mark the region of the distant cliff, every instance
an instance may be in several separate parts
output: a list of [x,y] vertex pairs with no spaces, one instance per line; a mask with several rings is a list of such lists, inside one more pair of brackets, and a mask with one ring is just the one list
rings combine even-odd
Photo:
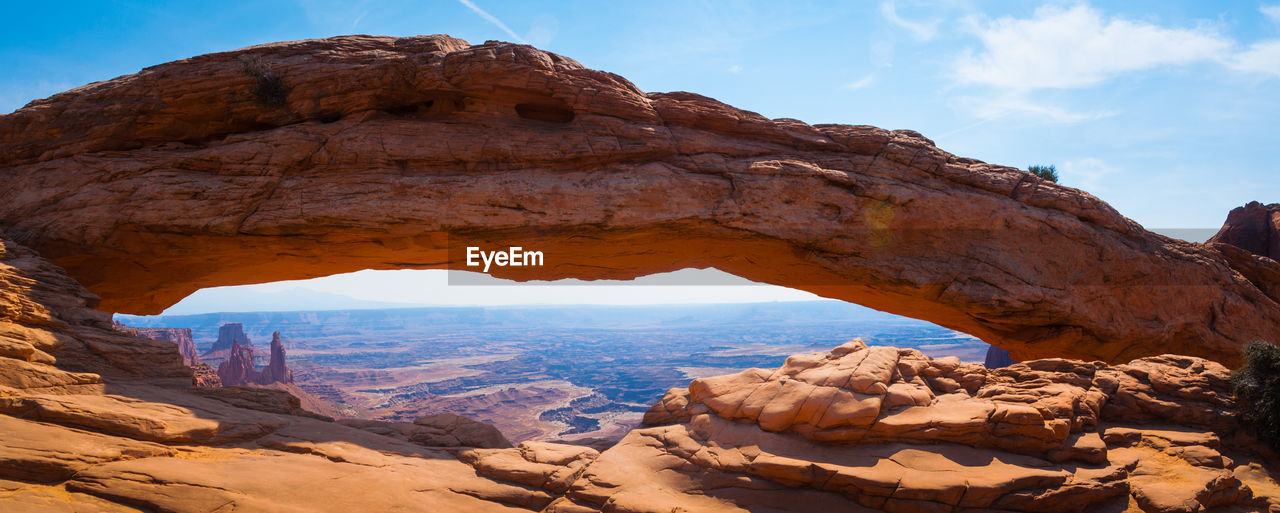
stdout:
[[241,323],[226,323],[220,327],[218,338],[210,350],[207,355],[231,349],[234,343],[239,342],[243,346],[253,347],[252,342],[245,333]]
[[155,340],[166,340],[177,344],[185,366],[195,366],[200,361],[190,328],[126,328],[127,331],[137,335]]

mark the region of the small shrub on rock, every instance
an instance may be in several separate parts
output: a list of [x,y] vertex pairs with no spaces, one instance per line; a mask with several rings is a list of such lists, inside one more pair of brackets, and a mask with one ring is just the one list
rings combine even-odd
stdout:
[[1244,353],[1245,365],[1240,369],[1233,372],[1232,381],[1242,420],[1256,429],[1258,436],[1280,451],[1280,348],[1263,341],[1254,341],[1247,346]]
[[1028,172],[1038,177],[1052,182],[1057,183],[1058,179],[1058,174],[1054,165],[1043,166],[1033,165],[1028,168]]

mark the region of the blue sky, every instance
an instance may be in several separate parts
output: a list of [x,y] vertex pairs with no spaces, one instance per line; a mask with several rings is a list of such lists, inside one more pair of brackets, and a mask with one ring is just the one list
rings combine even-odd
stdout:
[[0,112],[12,111],[34,98],[170,60],[268,42],[357,33],[399,35],[446,33],[477,43],[492,39],[525,42],[626,77],[647,91],[691,90],[770,117],[794,117],[810,123],[836,122],[918,130],[952,153],[1006,165],[1055,164],[1065,185],[1082,188],[1106,200],[1124,214],[1151,228],[1217,228],[1229,209],[1251,200],[1280,201],[1280,3],[1163,1],[1089,2],[984,1],[748,2],[504,2],[493,0],[439,0],[435,1],[144,2],[101,2],[5,6],[9,30],[0,37],[0,56],[7,72],[0,78]]

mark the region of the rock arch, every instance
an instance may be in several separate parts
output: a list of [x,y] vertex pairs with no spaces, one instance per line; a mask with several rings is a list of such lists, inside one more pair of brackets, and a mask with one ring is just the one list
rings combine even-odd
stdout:
[[[1280,339],[1280,314],[1275,287],[1250,281],[1221,250],[1149,233],[1093,196],[1013,169],[950,155],[916,132],[769,119],[690,93],[644,93],[624,79],[527,46],[498,43],[474,45],[445,36],[397,38],[353,36],[260,46],[177,61],[55,95],[0,118],[0,230],[48,257],[102,298],[101,309],[152,314],[201,287],[312,277],[367,268],[436,268],[461,264],[462,246],[526,246],[544,251],[547,266],[493,269],[492,275],[519,280],[627,278],[676,269],[713,267],[757,281],[788,286],[960,329],[1011,351],[1016,358],[1063,356],[1114,362],[1171,352],[1235,362],[1240,345],[1254,338]],[[1253,277],[1277,272],[1274,260],[1247,262]]]

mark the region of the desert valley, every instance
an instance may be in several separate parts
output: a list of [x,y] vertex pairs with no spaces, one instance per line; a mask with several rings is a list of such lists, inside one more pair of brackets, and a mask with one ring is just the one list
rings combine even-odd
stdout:
[[[204,314],[183,316],[119,317],[129,326],[149,328],[188,327],[202,360],[216,369],[226,358],[215,349],[219,340],[239,339],[240,343],[269,340],[273,331],[281,331],[296,385],[324,405],[316,409],[334,416],[410,422],[427,414],[454,413],[497,426],[511,441],[598,438],[617,440],[639,424],[643,413],[671,388],[687,385],[691,379],[734,373],[753,367],[777,367],[788,355],[825,350],[858,336],[873,344],[918,348],[933,356],[961,355],[966,362],[983,362],[988,347],[979,340],[927,323],[890,315],[839,302],[615,307],[490,307]],[[270,362],[265,345],[258,343],[257,362],[263,368]]]

